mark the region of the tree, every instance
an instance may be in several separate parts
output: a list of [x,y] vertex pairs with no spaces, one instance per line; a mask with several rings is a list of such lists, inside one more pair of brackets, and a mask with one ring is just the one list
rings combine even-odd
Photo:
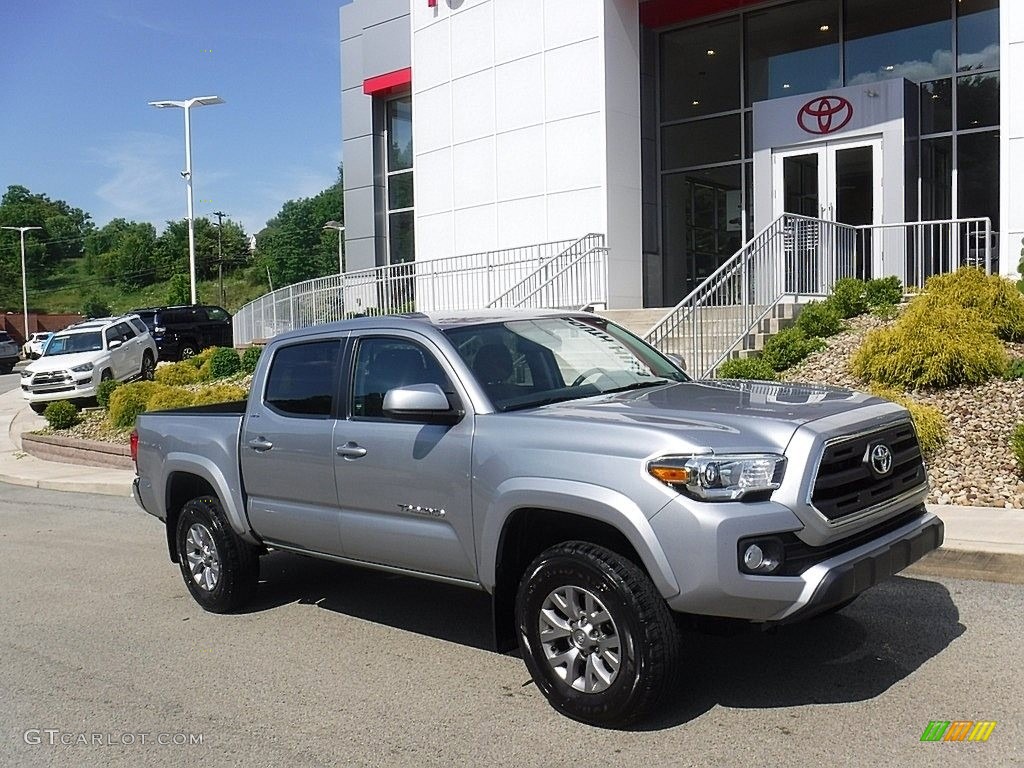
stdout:
[[276,216],[267,222],[267,227],[257,235],[257,257],[262,267],[269,268],[275,285],[282,286],[319,276],[337,273],[337,232],[322,229],[325,223],[332,220],[343,221],[342,169],[339,165],[337,182],[314,197],[287,201]]
[[90,295],[85,298],[80,312],[89,318],[110,316],[112,312],[111,306],[94,295]]
[[166,301],[168,306],[186,305],[190,303],[190,285],[188,277],[183,274],[176,274],[168,281],[168,292]]
[[[189,272],[188,228],[186,218],[175,221],[168,221],[164,232],[157,238],[154,255],[154,265],[159,279],[167,279],[173,274]],[[203,216],[194,222],[195,249],[198,279],[211,278],[217,274],[218,233],[216,225]],[[221,246],[226,264],[242,264],[249,258],[248,237],[243,228],[229,219],[224,219]]]
[[91,234],[86,241],[86,254],[87,264],[91,273],[105,278],[121,289],[127,291],[152,283],[156,278],[154,259],[156,236],[155,228],[149,223],[130,222],[117,217],[99,230]]

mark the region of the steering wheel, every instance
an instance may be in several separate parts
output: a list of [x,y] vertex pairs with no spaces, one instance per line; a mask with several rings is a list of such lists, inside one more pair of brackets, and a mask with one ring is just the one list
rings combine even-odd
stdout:
[[604,374],[606,373],[604,369],[599,367],[595,367],[587,370],[582,373],[572,382],[571,386],[575,387],[580,385],[592,376]]

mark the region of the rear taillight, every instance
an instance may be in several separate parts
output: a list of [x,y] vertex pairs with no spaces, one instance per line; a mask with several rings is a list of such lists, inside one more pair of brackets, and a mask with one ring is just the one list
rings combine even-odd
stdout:
[[139,436],[136,430],[133,430],[130,435],[130,452],[131,458],[137,470]]

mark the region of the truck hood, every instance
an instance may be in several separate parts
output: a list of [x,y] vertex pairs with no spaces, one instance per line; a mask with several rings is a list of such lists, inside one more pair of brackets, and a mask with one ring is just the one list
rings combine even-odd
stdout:
[[594,422],[613,422],[669,432],[697,449],[730,450],[784,449],[797,429],[808,422],[884,402],[878,398],[851,390],[819,385],[727,380],[700,380],[547,405],[532,411],[533,416],[558,420]]
[[94,351],[92,352],[74,353],[43,357],[29,364],[25,370],[34,373],[68,370],[75,366],[91,362],[95,364],[99,363],[101,359],[100,353]]

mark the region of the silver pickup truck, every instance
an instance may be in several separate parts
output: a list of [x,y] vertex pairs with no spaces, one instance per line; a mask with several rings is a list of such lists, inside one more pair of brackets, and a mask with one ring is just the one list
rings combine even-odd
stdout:
[[915,430],[904,408],[868,395],[834,388],[744,381],[692,381],[677,364],[612,322],[587,313],[487,311],[466,315],[412,315],[354,319],[275,337],[261,356],[248,403],[142,414],[132,441],[138,472],[133,491],[140,506],[165,523],[168,550],[196,602],[211,612],[240,610],[257,588],[260,555],[282,550],[480,589],[492,596],[496,645],[506,651],[516,642],[537,686],[559,712],[593,724],[620,725],[643,717],[676,687],[682,661],[679,632],[697,617],[719,617],[771,626],[841,609],[860,593],[941,545],[944,525],[923,506],[928,484]]

